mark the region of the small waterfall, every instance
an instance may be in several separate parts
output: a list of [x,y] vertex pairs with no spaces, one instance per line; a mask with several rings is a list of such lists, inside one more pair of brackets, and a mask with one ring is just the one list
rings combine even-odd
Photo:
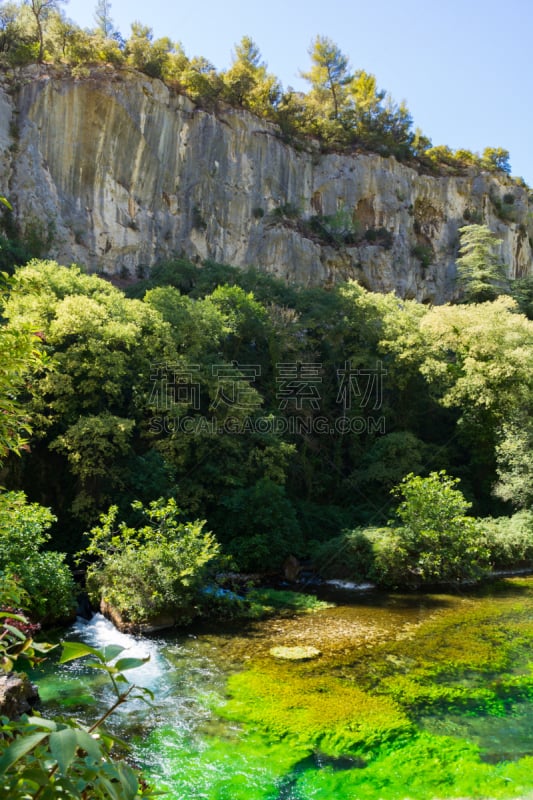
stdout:
[[135,669],[128,670],[126,674],[129,681],[138,685],[146,687],[154,691],[159,691],[164,688],[161,684],[168,669],[168,665],[155,641],[120,632],[107,618],[97,612],[90,620],[79,618],[65,638],[73,638],[98,649],[101,649],[110,644],[122,646],[126,649],[118,658],[128,657],[143,658],[149,656],[150,660],[145,664]]
[[[118,658],[149,658],[148,662],[137,668],[126,671],[125,676],[132,684],[152,690],[154,696],[149,706],[141,699],[130,697],[107,722],[108,726],[128,742],[134,735],[161,727],[174,730],[177,737],[190,735],[212,715],[204,699],[218,690],[224,679],[211,657],[198,647],[201,643],[194,637],[147,638],[141,635],[136,636],[119,631],[110,621],[98,612],[89,620],[79,618],[66,634],[64,639],[80,641],[100,650],[109,645],[118,645],[125,648]],[[55,669],[55,681],[60,675],[64,681],[77,680],[82,688],[74,691],[88,692],[94,697],[95,710],[108,708],[114,697],[110,682],[102,671],[87,668],[82,659],[61,666],[59,672]]]

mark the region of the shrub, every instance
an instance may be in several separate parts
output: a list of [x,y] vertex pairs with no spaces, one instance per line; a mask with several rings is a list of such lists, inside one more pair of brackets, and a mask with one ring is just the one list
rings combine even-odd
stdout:
[[514,196],[510,194],[505,194],[501,199],[496,193],[491,192],[490,198],[496,214],[502,221],[515,221],[516,214],[516,210],[514,206]]
[[512,567],[521,564],[533,562],[533,511],[525,510],[517,513],[510,517],[505,517],[483,520],[483,529],[484,539],[490,554],[490,561],[493,566],[499,568]]
[[472,208],[466,208],[463,213],[463,217],[466,222],[473,224],[482,224],[483,220],[483,216],[480,210]]
[[354,219],[352,214],[343,207],[331,215],[315,215],[301,222],[301,228],[304,235],[310,235],[315,237],[325,244],[336,247],[356,245],[359,242],[361,237],[360,224],[358,220]]
[[435,259],[435,255],[434,251],[432,247],[427,245],[419,245],[412,246],[411,255],[418,259],[424,269],[428,267]]
[[28,606],[31,616],[46,624],[63,621],[74,616],[75,605],[74,600],[76,588],[71,571],[65,561],[65,554],[53,551],[36,552],[31,559],[17,567],[16,573],[22,585],[28,593],[30,598]]
[[300,210],[298,206],[292,203],[286,203],[274,208],[269,214],[269,216],[274,223],[279,224],[287,223],[292,221],[296,221],[300,216]]
[[440,583],[452,583],[479,579],[488,564],[488,551],[482,537],[479,522],[466,514],[471,505],[456,487],[458,481],[442,471],[432,473],[426,478],[410,474],[391,492],[401,499],[396,512],[397,521],[395,528],[380,544],[376,556],[376,574],[381,583],[391,586],[404,586],[414,588],[424,585]]
[[394,241],[394,237],[393,233],[383,226],[378,228],[370,228],[366,230],[364,237],[367,242],[376,244],[387,250],[391,249]]
[[396,530],[392,528],[381,528],[373,538],[373,569],[369,577],[377,583],[389,587],[400,587],[411,584],[408,578],[406,565],[408,556],[406,550],[402,545],[401,539]]
[[114,531],[118,509],[114,505],[101,518],[101,524],[90,531],[91,542],[85,552],[98,558],[97,562],[89,566],[87,573],[88,590],[93,601],[104,600],[117,610],[124,620],[135,623],[146,622],[161,614],[171,616],[176,624],[186,624],[196,616],[200,590],[207,578],[209,566],[213,566],[219,554],[219,546],[212,534],[203,530],[204,521],[179,522],[180,512],[174,500],[152,502],[146,509],[139,501],[131,505],[144,518],[145,524],[137,528],[130,528],[122,521]]
[[315,546],[313,556],[315,567],[318,573],[325,578],[338,578],[358,581],[366,579],[372,573],[374,560],[372,544],[364,530],[360,529],[349,531],[344,531],[341,535]]
[[51,537],[47,530],[56,519],[50,510],[35,503],[28,503],[23,492],[8,492],[0,496],[0,569],[8,575],[15,575],[21,587],[28,595],[29,599],[27,605],[30,616],[42,622],[50,623],[63,620],[71,615],[74,609],[75,584],[69,568],[64,562],[65,554],[49,551],[41,551],[41,547]]

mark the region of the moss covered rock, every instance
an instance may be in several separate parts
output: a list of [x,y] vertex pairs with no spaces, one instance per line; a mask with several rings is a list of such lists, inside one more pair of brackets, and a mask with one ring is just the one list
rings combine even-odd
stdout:
[[270,654],[276,658],[279,659],[291,661],[306,661],[321,657],[321,651],[312,646],[275,646],[270,649]]

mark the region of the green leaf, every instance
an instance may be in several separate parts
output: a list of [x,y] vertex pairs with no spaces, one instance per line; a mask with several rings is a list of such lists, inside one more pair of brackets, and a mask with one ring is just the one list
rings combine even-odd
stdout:
[[154,693],[149,688],[145,687],[135,687],[139,693],[132,696],[134,698],[140,699],[149,704],[150,705],[149,701],[147,700],[147,696],[152,702],[155,698]]
[[102,654],[97,650],[83,643],[67,641],[62,643],[63,650],[59,662],[61,664],[83,657],[87,655],[92,655],[101,660],[102,660]]
[[14,741],[4,752],[0,760],[0,774],[4,773],[19,760],[33,749],[50,734],[47,732],[39,732],[25,736],[21,736]]
[[114,785],[106,778],[100,775],[99,781],[100,785],[105,788],[107,792],[112,800],[121,800],[124,796],[122,793],[118,794],[116,785]]
[[38,643],[33,640],[32,646],[35,651],[41,653],[47,653],[51,650],[57,648],[58,646],[57,644],[43,643]]
[[28,620],[25,616],[10,612],[0,611],[0,619],[3,618],[19,621],[27,624]]
[[119,762],[116,766],[118,771],[120,774],[121,783],[127,792],[127,796],[136,797],[138,790],[138,782],[137,777],[133,769],[123,762]]
[[[131,751],[131,744],[122,739],[115,735],[103,730],[99,730],[99,737],[106,749],[110,751],[113,746],[116,745],[120,746],[125,752]],[[116,763],[122,763],[121,761]]]
[[97,669],[105,671],[109,674],[113,674],[116,670],[116,667],[100,662],[94,661],[88,661],[84,662],[84,666],[93,669]]
[[14,636],[20,640],[22,641],[26,641],[27,637],[26,636],[23,632],[16,628],[6,623],[2,626]]
[[125,648],[121,646],[112,644],[104,647],[102,653],[104,657],[106,662],[111,661],[123,652]]
[[115,668],[121,672],[137,668],[145,664],[150,660],[150,656],[147,656],[143,658],[127,658],[121,659],[115,663]]
[[57,724],[55,721],[40,717],[32,716],[27,718],[27,720],[30,724],[52,731],[57,731]]
[[81,729],[72,729],[75,735],[77,747],[87,752],[87,754],[96,760],[100,760],[103,757],[102,748],[99,741],[92,737],[88,732]]
[[71,728],[67,728],[51,733],[49,742],[51,753],[57,762],[62,773],[66,773],[75,756],[78,744],[77,731]]

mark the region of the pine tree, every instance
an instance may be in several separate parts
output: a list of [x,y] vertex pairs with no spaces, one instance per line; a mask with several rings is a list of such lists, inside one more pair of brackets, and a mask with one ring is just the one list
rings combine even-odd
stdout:
[[479,302],[490,301],[505,291],[507,282],[504,266],[496,253],[496,249],[499,244],[498,238],[484,225],[468,225],[459,229],[460,237],[460,257],[456,260],[457,272],[457,284],[461,288],[465,302]]

